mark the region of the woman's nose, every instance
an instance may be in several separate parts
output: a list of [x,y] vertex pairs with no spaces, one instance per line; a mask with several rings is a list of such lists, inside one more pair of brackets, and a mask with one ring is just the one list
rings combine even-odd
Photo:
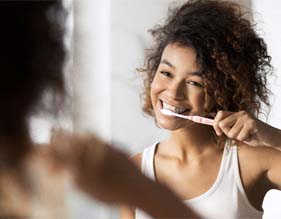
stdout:
[[169,98],[176,100],[183,100],[187,97],[186,96],[185,82],[179,81],[181,82],[174,82],[169,85],[167,91],[168,89],[168,94]]

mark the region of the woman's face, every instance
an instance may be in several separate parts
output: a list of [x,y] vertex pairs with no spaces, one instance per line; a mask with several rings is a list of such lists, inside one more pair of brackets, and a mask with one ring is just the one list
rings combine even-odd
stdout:
[[168,109],[174,112],[185,115],[205,115],[204,105],[205,101],[205,96],[203,86],[202,72],[196,61],[196,51],[190,47],[184,47],[174,43],[172,44],[168,44],[165,48],[162,55],[161,60],[156,73],[151,85],[151,90],[150,92],[153,109],[155,113],[157,124],[161,127],[172,131],[178,129],[187,127],[193,124],[191,121],[175,117],[162,114],[160,109]]

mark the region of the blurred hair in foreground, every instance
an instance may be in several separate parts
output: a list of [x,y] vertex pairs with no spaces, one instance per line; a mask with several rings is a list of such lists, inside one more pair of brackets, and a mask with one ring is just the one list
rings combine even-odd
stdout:
[[1,103],[0,112],[0,167],[14,165],[18,165],[24,156],[30,149],[30,145],[29,135],[27,127],[28,117],[39,108],[43,108],[43,104],[40,101],[45,91],[51,92],[54,96],[51,106],[52,110],[59,108],[58,104],[63,100],[64,90],[63,69],[66,53],[63,42],[64,38],[64,22],[66,17],[66,13],[60,0],[47,0],[43,1],[0,1],[0,26],[2,29],[0,36],[0,99]]

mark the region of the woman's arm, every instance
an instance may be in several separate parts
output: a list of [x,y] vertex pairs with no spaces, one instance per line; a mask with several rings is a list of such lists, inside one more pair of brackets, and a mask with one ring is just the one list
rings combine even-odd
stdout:
[[[147,178],[143,181],[141,180],[140,184],[141,188],[140,187],[138,191],[133,188],[135,193],[134,201],[133,199],[132,203],[136,206],[154,218],[201,218],[197,214],[187,207],[169,188],[161,184],[156,183],[152,181]],[[121,207],[121,214],[120,219],[135,219],[135,208],[127,207]]]
[[270,189],[276,189],[281,190],[281,151],[273,149],[274,148],[266,148],[260,157],[262,157],[267,168],[267,170],[265,176],[267,181],[270,182]]
[[158,184],[154,182],[150,181],[151,182],[147,182],[148,186],[142,193],[139,193],[138,202],[137,206],[141,209],[146,212],[154,218],[201,218],[183,203],[169,188],[161,184]]

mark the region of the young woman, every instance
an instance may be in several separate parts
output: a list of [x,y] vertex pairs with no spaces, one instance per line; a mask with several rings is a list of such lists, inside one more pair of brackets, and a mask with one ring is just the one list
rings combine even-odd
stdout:
[[[154,180],[169,186],[187,204],[204,218],[263,218],[262,203],[267,190],[281,188],[281,151],[264,146],[280,146],[280,131],[269,126],[254,118],[261,112],[261,104],[269,105],[266,84],[267,75],[271,72],[270,57],[263,39],[256,34],[252,23],[245,18],[240,6],[230,1],[190,0],[171,13],[165,24],[152,30],[155,41],[155,45],[149,53],[144,67],[141,71],[146,75],[144,98],[144,111],[155,118],[157,126],[169,130],[170,134],[168,138],[160,142],[155,143],[133,158],[142,171]],[[213,126],[198,123],[162,113],[163,109],[187,116],[193,115],[214,118]],[[133,206],[122,210],[121,218],[149,218],[141,211]]]

